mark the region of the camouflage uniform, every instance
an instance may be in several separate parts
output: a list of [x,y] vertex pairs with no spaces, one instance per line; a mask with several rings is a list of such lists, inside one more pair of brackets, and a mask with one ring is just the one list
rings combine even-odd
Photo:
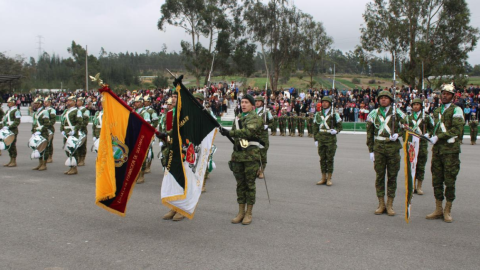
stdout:
[[314,122],[313,114],[311,113],[309,113],[307,120],[307,125],[308,137],[313,137],[313,120]]
[[[83,114],[77,107],[73,106],[64,111],[60,118],[60,131],[64,134],[63,143],[65,144],[68,136],[73,136],[78,138],[79,134],[79,131],[81,131],[83,124]],[[65,174],[76,174],[76,166],[74,166],[70,168],[70,170],[65,172]],[[79,158],[79,153],[78,148],[73,155],[73,156],[78,162]],[[69,97],[68,100],[76,100],[76,97]],[[69,156],[69,153],[65,151],[66,155]]]
[[469,123],[470,131],[471,143],[472,145],[476,145],[477,136],[478,132],[478,120],[470,120]]
[[[10,162],[4,165],[6,167],[16,167],[16,163],[17,151],[16,144],[18,133],[18,126],[21,121],[21,114],[15,105],[9,108],[3,117],[2,124],[2,128],[6,128],[15,134],[15,139],[11,144],[8,150],[10,158]],[[17,100],[12,97],[7,100],[8,104]]]
[[[418,114],[412,110],[412,114],[405,119],[409,127],[413,129],[416,133],[424,135],[425,134],[432,134],[434,125],[433,120],[430,116],[426,114],[422,111],[419,111]],[[425,171],[425,167],[428,157],[428,141],[421,139],[420,143],[415,175],[417,185],[414,191],[420,195],[424,194],[423,193],[422,188],[422,183],[424,179]],[[422,100],[417,98],[413,100],[412,105],[415,103],[423,104]]]
[[299,134],[298,135],[299,137],[303,137],[305,129],[305,123],[306,117],[305,119],[304,114],[300,114],[302,115],[298,116],[297,120],[298,124],[298,130]]
[[[322,180],[316,184],[321,185],[327,183],[330,187],[331,183],[331,179],[334,169],[334,159],[337,147],[337,139],[336,135],[343,129],[342,124],[342,120],[337,113],[332,114],[332,106],[329,109],[316,113],[313,122],[313,133],[314,141],[318,144],[317,148],[320,159],[320,165],[322,176]],[[331,105],[331,97],[324,97],[321,101],[329,101]],[[332,130],[336,131],[337,134],[332,134]]]
[[[49,131],[51,131],[52,127],[52,125],[49,111],[44,108],[45,107],[39,107],[41,108],[37,108],[37,109],[33,115],[33,119],[32,128],[31,130],[32,134],[38,132],[42,133],[40,135],[47,140],[48,140],[49,136]],[[49,152],[49,148],[47,147],[42,154],[42,156],[38,159],[41,161],[45,161],[49,158],[50,154]],[[34,101],[39,102],[43,102],[38,98]],[[48,142],[51,143],[53,142]]]
[[[51,141],[50,142],[48,146],[48,150],[49,156],[47,160],[47,163],[52,163],[53,161],[53,150],[54,152],[53,143],[55,133],[56,115],[56,110],[53,108],[49,106],[47,106],[46,105],[45,110],[49,112],[50,121],[51,123],[50,130],[52,133]],[[47,97],[45,100],[45,102],[50,101],[51,103],[51,99]]]
[[243,113],[238,115],[235,121],[238,121],[239,128],[237,129],[235,122],[229,134],[234,140],[234,151],[231,156],[230,167],[233,172],[237,182],[237,202],[240,204],[254,205],[256,192],[255,180],[257,176],[257,172],[260,166],[261,155],[259,147],[254,145],[243,148],[240,144],[240,140],[243,139],[251,142],[258,143],[261,139],[264,131],[263,124],[263,120],[253,111],[245,114]]
[[[88,130],[87,128],[90,121],[90,112],[85,106],[81,106],[77,108],[81,113],[82,118],[81,123],[80,131],[84,133],[86,137],[85,138],[85,142],[79,147],[77,151],[78,151],[79,161],[78,166],[84,166],[84,162],[86,157],[87,151],[87,146]],[[84,98],[79,98],[79,100],[84,100]]]
[[[0,105],[0,119],[4,120],[3,119],[3,118],[5,114],[2,108],[1,107]],[[0,122],[0,129],[3,128],[3,122]],[[1,150],[0,152],[0,157],[1,155]]]
[[285,112],[282,112],[280,117],[279,118],[279,122],[280,136],[285,136],[286,130],[286,125],[287,119],[284,113]]
[[277,129],[279,121],[279,118],[276,114],[274,117],[273,115],[273,119],[270,129],[271,127],[271,134],[272,136],[276,136],[277,132]]
[[[385,176],[387,173],[387,196],[389,201],[387,207],[392,211],[386,210],[390,216],[395,214],[392,208],[397,186],[397,177],[400,166],[400,150],[402,146],[399,140],[391,141],[390,136],[402,133],[401,124],[405,123],[406,116],[400,109],[396,108],[394,130],[391,130],[393,113],[393,105],[386,108],[380,107],[371,111],[367,118],[367,143],[369,153],[374,153],[374,168],[376,172],[376,180],[375,184],[377,196],[379,200],[379,207],[375,213],[382,214],[385,210],[385,204],[384,200],[385,192]],[[378,97],[387,96],[393,101],[391,93],[387,91],[381,91]]]
[[295,113],[291,113],[290,117],[288,118],[289,120],[288,124],[289,132],[289,136],[290,136],[294,137],[296,132],[296,128],[297,120]]
[[92,134],[95,142],[98,138],[99,139],[101,131],[102,126],[102,122],[104,110],[101,111],[97,111],[94,116],[93,118],[92,125]]
[[[144,108],[145,110],[149,115],[150,120],[150,124],[155,128],[157,127],[160,119],[159,118],[155,110],[150,106],[145,106]],[[154,158],[153,145],[153,140],[150,146],[149,153],[150,156],[147,156],[145,173],[150,173],[152,169],[150,169],[153,158]],[[148,96],[144,98],[144,101],[149,102],[151,102],[151,98],[152,97]]]

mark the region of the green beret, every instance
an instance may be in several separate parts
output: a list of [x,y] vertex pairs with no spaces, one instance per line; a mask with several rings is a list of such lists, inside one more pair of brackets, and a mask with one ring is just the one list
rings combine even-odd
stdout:
[[253,105],[255,105],[255,101],[253,97],[251,95],[247,94],[243,96],[242,99],[242,100],[245,99],[249,100],[249,102]]
[[201,93],[194,93],[193,96],[197,99],[202,100],[200,101],[204,101],[204,95]]

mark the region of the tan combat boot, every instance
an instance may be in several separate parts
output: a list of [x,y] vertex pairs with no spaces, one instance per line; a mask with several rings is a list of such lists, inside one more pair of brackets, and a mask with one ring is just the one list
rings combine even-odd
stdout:
[[247,205],[247,209],[244,217],[242,223],[244,225],[249,225],[252,221],[252,213],[253,205]]
[[140,171],[139,175],[136,182],[137,184],[141,184],[145,182],[144,175],[144,171]]
[[184,216],[178,212],[177,211],[172,220],[175,221],[180,221],[184,219]]
[[327,181],[326,185],[329,186],[333,185],[332,184],[331,179],[332,181],[332,173],[328,173],[327,176]]
[[260,179],[264,179],[264,176],[262,167],[260,167],[257,173],[257,177]]
[[78,162],[77,166],[85,166],[85,156],[81,156],[80,158],[79,156],[79,164]]
[[42,161],[43,160],[39,159],[39,162],[38,166],[37,166],[31,169],[34,170],[38,170],[42,165]]
[[242,222],[243,219],[245,215],[245,204],[239,204],[239,211],[236,217],[231,220],[232,225],[233,224],[237,224],[241,222]]
[[378,197],[379,205],[375,212],[376,215],[380,215],[384,213],[385,213],[386,209],[384,197]]
[[151,172],[150,165],[151,167],[151,162],[146,162],[146,168],[144,172],[146,174],[150,173]]
[[436,207],[434,212],[426,216],[426,219],[430,219],[430,220],[443,218],[444,216],[442,205],[443,201],[437,200],[436,201]]
[[424,181],[420,180],[417,180],[417,184],[416,193],[419,195],[423,195],[424,193],[422,189],[422,182]]
[[386,206],[387,211],[387,215],[390,216],[394,216],[396,214],[394,210],[393,209],[393,204],[394,198],[390,197],[388,197],[387,200],[387,208]]
[[65,171],[64,174],[68,174],[72,169],[72,167],[69,167],[69,170]]
[[12,161],[12,158],[9,159],[11,160],[7,163],[2,166],[7,167],[8,167]]
[[453,217],[452,219],[451,214],[452,202],[448,202],[447,200],[445,207],[444,212],[443,216],[444,214],[444,221],[448,223],[451,223],[453,221]]
[[16,167],[17,166],[16,162],[16,158],[11,158],[11,161],[8,165],[8,167]]
[[74,175],[78,174],[77,166],[72,167],[71,170],[66,174],[69,175]]
[[53,161],[53,147],[52,150],[50,154],[49,155],[48,160],[47,158],[47,163],[52,163]]
[[202,193],[206,192],[206,179],[205,177],[202,187],[202,192],[201,190]]
[[168,213],[163,216],[163,219],[166,220],[170,220],[175,216],[176,212],[174,210],[170,210]]
[[2,154],[0,149],[0,151],[0,157]]
[[41,161],[41,165],[38,169],[38,171],[42,171],[47,170],[46,164],[46,160],[41,160],[40,163]]
[[322,173],[322,177],[321,181],[317,182],[317,185],[323,185],[325,184],[327,180],[327,176],[326,173]]

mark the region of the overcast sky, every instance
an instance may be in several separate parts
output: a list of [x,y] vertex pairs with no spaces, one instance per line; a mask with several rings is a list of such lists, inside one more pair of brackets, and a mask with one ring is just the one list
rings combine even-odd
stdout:
[[[130,52],[161,51],[162,44],[166,44],[168,51],[180,51],[180,40],[191,40],[182,29],[169,26],[165,32],[157,30],[157,22],[160,17],[160,7],[166,0],[81,0],[0,0],[0,16],[1,34],[0,51],[12,57],[18,54],[27,57],[38,57],[38,35],[42,36],[42,49],[50,54],[54,53],[64,57],[69,57],[67,50],[73,40],[83,46],[88,45],[89,53],[98,56],[101,47],[110,52]],[[334,47],[343,51],[353,50],[359,42],[359,29],[363,21],[362,15],[369,0],[342,0],[330,1],[308,0],[295,0],[294,4],[303,11],[310,14],[318,21],[323,22],[327,32],[334,40]],[[472,14],[471,21],[473,26],[480,27],[480,0],[467,0]],[[478,46],[470,55],[469,61],[472,65],[480,63],[480,50]]]

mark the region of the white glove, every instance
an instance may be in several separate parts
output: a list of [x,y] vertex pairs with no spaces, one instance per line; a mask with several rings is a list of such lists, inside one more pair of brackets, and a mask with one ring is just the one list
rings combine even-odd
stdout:
[[159,144],[160,148],[161,147],[164,145],[163,141],[160,141]]
[[268,125],[264,125],[264,129],[267,130],[268,129]]
[[398,139],[399,135],[396,133],[394,134],[389,137],[390,141],[396,141]]
[[1,129],[4,130],[8,130],[8,128],[9,127],[5,126]]
[[65,131],[63,131],[61,132],[62,136],[66,137]]
[[38,131],[33,134],[36,136],[37,136],[41,135],[41,132]]
[[373,163],[375,161],[375,157],[373,152],[371,153],[370,154],[370,159]]
[[430,141],[433,145],[436,144],[437,140],[438,142],[438,137],[436,136],[432,136],[434,137],[430,138]]
[[93,137],[93,138],[94,143],[97,139],[96,137]]
[[315,141],[315,146],[318,147],[318,141]]
[[73,136],[74,135],[74,131],[70,131],[68,134],[68,135]]
[[330,131],[331,135],[336,135],[338,132],[336,130],[332,129]]
[[430,135],[427,133],[423,135],[427,138],[430,138]]

